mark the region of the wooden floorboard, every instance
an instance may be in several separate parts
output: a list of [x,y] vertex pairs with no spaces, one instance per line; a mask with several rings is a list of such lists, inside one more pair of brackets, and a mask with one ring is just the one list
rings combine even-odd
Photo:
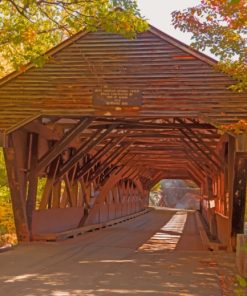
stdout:
[[[17,296],[47,296],[115,296],[122,295],[151,296],[162,295],[169,296],[180,295],[209,296],[232,295],[230,278],[234,278],[234,254],[222,252],[211,252],[203,248],[195,217],[193,212],[163,210],[165,211],[151,211],[134,219],[93,232],[88,232],[73,239],[56,242],[38,242],[21,245],[8,252],[2,253],[0,257],[1,264],[0,273],[0,295]],[[227,285],[222,285],[223,280]]]

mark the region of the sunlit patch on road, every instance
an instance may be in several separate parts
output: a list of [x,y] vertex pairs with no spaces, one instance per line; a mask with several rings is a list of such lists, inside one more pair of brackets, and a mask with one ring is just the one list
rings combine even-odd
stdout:
[[146,242],[138,249],[139,251],[152,252],[166,250],[174,250],[176,247],[180,239],[183,232],[184,228],[187,218],[187,212],[183,211],[179,211],[156,233]]

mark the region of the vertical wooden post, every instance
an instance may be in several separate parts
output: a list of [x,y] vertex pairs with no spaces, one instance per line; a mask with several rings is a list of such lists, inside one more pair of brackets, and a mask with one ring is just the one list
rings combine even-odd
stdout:
[[234,188],[234,171],[235,161],[236,147],[235,138],[229,135],[228,140],[228,154],[227,158],[228,168],[228,182],[227,180],[228,189],[227,191],[229,203],[228,206],[228,215],[229,219],[228,230],[229,239],[228,246],[228,250],[232,250],[232,242],[231,238],[232,230],[232,224],[233,208]]
[[57,158],[52,161],[50,165],[48,174],[47,175],[47,179],[45,187],[43,192],[42,197],[39,208],[42,209],[46,209],[47,206],[50,200],[50,198],[52,194],[53,187],[55,178],[60,161],[60,157],[58,156]]
[[212,179],[211,177],[207,176],[207,193],[208,199],[212,199],[213,195]]
[[30,165],[29,169],[30,169],[28,180],[28,191],[27,195],[26,208],[28,224],[30,233],[31,233],[32,225],[32,219],[33,211],[35,210],[36,202],[37,190],[38,182],[37,169],[36,171],[38,159],[38,134],[32,133],[33,134],[29,134],[29,157]]
[[217,226],[215,213],[215,209],[210,207],[210,200],[214,199],[213,198],[213,182],[211,177],[207,176],[207,196],[208,202],[207,215],[209,227],[210,233],[214,239],[215,238],[217,237]]
[[68,173],[66,173],[64,177],[65,185],[65,189],[67,193],[68,202],[70,207],[74,206],[73,205],[73,196],[69,179]]
[[237,158],[236,169],[235,177],[234,182],[233,203],[232,225],[232,231],[233,235],[235,235],[239,233],[243,233],[244,229],[244,225],[245,205],[246,198],[247,168],[247,159],[241,158]]
[[72,192],[72,205],[75,207],[79,206],[78,205],[78,194],[79,188],[78,184],[79,185],[77,181],[73,181],[73,183],[71,187],[73,188],[71,188]]
[[[16,230],[17,238],[19,242],[25,242],[30,241],[30,235],[27,218],[26,211],[26,206],[24,193],[25,191],[23,181],[24,178],[20,176],[21,172],[20,173],[20,168],[17,164],[17,150],[15,146],[14,148],[12,135],[10,138],[10,148],[4,148],[4,154],[9,185],[11,196],[13,210]],[[18,147],[19,150],[23,147]]]
[[55,183],[53,187],[53,192],[52,207],[55,208],[60,208],[61,192],[61,181],[59,181]]

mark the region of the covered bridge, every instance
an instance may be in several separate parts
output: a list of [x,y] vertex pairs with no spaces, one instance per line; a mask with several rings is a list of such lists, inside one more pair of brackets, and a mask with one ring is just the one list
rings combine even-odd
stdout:
[[[190,179],[200,186],[203,199],[201,211],[208,222],[212,233],[224,244],[229,245],[233,235],[243,231],[244,209],[246,190],[247,147],[244,137],[219,133],[219,125],[234,123],[247,118],[246,93],[238,94],[227,89],[233,83],[230,78],[215,70],[215,61],[151,26],[147,32],[140,34],[133,40],[127,40],[120,36],[102,31],[94,32],[81,32],[49,51],[46,55],[49,59],[42,69],[29,64],[23,73],[15,72],[0,80],[0,145],[4,150],[18,239],[22,241],[34,240],[50,233],[55,233],[94,224],[100,224],[144,211],[148,204],[149,191],[156,182],[164,178]],[[36,199],[39,182],[46,178],[41,200]]]

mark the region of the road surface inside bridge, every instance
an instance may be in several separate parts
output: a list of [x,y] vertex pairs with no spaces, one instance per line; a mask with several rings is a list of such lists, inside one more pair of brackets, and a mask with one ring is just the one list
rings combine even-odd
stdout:
[[19,246],[8,252],[0,254],[0,296],[45,295],[57,296],[98,295],[178,295],[182,296],[189,295],[234,295],[229,284],[233,275],[231,255],[227,254],[205,250],[200,238],[194,212],[179,210],[166,210],[155,210],[129,221],[101,230],[88,233],[74,239],[61,242],[45,243],[35,243]]

